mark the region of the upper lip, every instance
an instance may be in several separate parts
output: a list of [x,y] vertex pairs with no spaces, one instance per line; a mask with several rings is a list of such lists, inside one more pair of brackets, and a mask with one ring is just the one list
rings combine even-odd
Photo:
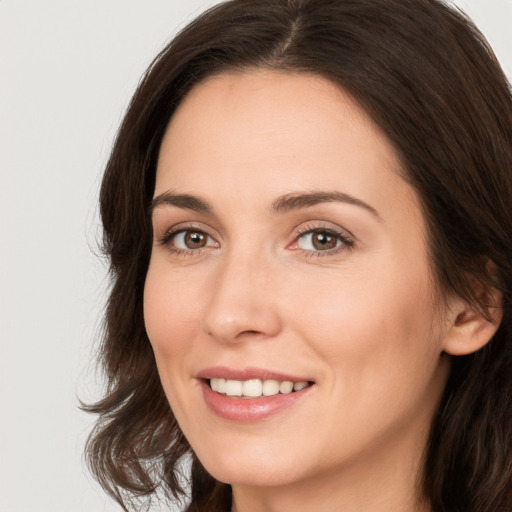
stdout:
[[252,367],[246,367],[241,369],[237,369],[223,366],[207,367],[198,372],[197,378],[202,379],[220,378],[243,381],[255,379],[266,380],[288,381],[297,382],[311,381],[313,380],[307,377],[288,374],[279,371],[275,371],[267,369]]

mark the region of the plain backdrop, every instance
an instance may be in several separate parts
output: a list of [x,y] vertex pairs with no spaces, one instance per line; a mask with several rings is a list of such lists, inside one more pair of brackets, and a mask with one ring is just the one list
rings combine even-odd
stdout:
[[[113,512],[121,509],[105,496],[85,470],[82,455],[84,441],[93,419],[78,409],[78,397],[89,401],[99,397],[100,381],[94,370],[93,358],[107,282],[104,262],[96,253],[100,233],[96,201],[102,172],[118,124],[140,76],[157,52],[174,33],[215,1],[199,0],[0,0],[0,455],[0,512]],[[463,0],[456,2],[470,14],[492,44],[509,78],[512,74],[512,0]]]

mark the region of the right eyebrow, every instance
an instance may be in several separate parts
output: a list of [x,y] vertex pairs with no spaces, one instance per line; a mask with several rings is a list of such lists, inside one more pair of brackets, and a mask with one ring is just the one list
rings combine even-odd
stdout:
[[188,194],[176,194],[170,191],[167,191],[153,198],[149,206],[150,215],[156,208],[166,205],[174,206],[179,208],[191,210],[198,212],[212,214],[213,209],[209,203],[202,199]]
[[337,191],[316,191],[318,192],[300,193],[296,193],[286,194],[276,199],[271,207],[271,211],[275,213],[282,213],[294,210],[311,207],[321,203],[330,202],[339,202],[354,205],[364,209],[374,215],[378,220],[382,220],[377,210],[367,203],[353,196],[343,192]]

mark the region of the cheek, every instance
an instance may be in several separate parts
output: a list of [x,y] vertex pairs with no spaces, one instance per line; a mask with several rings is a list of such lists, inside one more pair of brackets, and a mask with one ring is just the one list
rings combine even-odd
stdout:
[[303,336],[315,353],[311,358],[321,358],[326,369],[325,379],[329,392],[329,404],[336,404],[324,418],[317,429],[326,429],[325,438],[338,438],[340,427],[353,440],[354,446],[371,438],[380,439],[392,430],[402,428],[413,416],[427,424],[444,382],[444,374],[439,373],[439,351],[431,325],[435,320],[430,298],[429,278],[422,274],[410,274],[405,271],[396,273],[384,272],[379,277],[351,275],[335,286],[327,282],[316,290],[309,303],[309,308],[296,304],[305,313],[296,322],[301,325]]
[[163,362],[172,361],[190,346],[190,340],[194,339],[195,334],[200,327],[201,309],[200,301],[201,293],[197,286],[197,281],[195,286],[182,282],[168,272],[161,271],[158,264],[150,265],[146,279],[144,291],[144,317],[146,330],[160,368]]
[[344,339],[355,347],[359,347],[361,343],[361,336],[365,332],[379,334],[366,340],[380,346],[382,337],[393,337],[398,342],[407,334],[411,334],[418,329],[423,329],[431,323],[432,315],[428,278],[412,273],[383,271],[370,276],[368,272],[359,276],[354,271],[341,276],[337,279],[327,279],[302,283],[302,294],[296,294],[289,315],[295,315],[320,340]]
[[343,381],[343,388],[359,387],[362,391],[364,384],[379,392],[379,386],[398,386],[406,380],[417,381],[421,374],[426,380],[434,370],[440,353],[433,334],[435,318],[431,297],[430,281],[425,266],[420,270],[380,264],[360,273],[351,271],[336,281],[328,280],[308,283],[307,299],[296,300],[288,315],[294,316],[297,326],[316,353],[329,363],[333,373],[333,381]]

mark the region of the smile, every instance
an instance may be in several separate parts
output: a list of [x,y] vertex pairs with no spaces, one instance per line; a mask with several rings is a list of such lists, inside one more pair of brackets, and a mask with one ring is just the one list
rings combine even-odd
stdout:
[[211,378],[209,381],[210,388],[217,393],[231,397],[256,398],[278,395],[279,394],[287,394],[303,390],[310,385],[308,381],[301,381],[295,382],[288,380],[280,381],[272,379],[260,380],[262,379],[238,380],[219,378]]
[[205,405],[217,416],[225,420],[246,423],[258,422],[280,413],[285,410],[300,403],[307,403],[309,396],[313,396],[317,388],[316,381],[303,375],[286,374],[267,369],[248,367],[243,369],[223,366],[218,366],[203,369],[196,375],[202,394]]

